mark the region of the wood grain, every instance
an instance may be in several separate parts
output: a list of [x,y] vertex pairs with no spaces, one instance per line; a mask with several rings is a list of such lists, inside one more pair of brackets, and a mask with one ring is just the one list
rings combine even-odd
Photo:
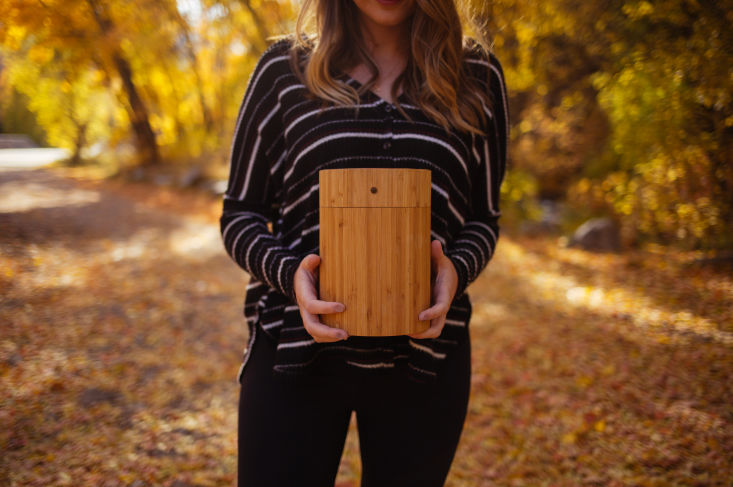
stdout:
[[346,306],[345,312],[321,315],[322,323],[344,329],[351,335],[364,336],[392,336],[419,332],[428,328],[430,322],[417,320],[419,312],[430,307],[430,171],[416,169],[360,168],[325,170],[319,172],[320,216],[319,240],[321,261],[319,273],[320,300],[343,302]]
[[[332,169],[319,171],[319,203],[321,207],[425,207],[430,208],[431,202],[430,186],[431,182],[431,172],[426,169],[380,168],[352,168],[350,169]],[[372,188],[376,188],[376,192],[372,192]]]

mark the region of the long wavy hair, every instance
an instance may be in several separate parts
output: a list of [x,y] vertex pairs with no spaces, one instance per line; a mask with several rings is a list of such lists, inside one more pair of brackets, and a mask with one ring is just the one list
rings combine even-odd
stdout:
[[[483,135],[486,122],[484,107],[492,107],[492,101],[484,88],[477,82],[464,61],[466,56],[478,55],[487,60],[490,49],[487,19],[482,20],[463,0],[415,0],[416,5],[410,20],[410,43],[406,68],[397,78],[390,89],[396,107],[405,118],[412,120],[402,107],[397,96],[397,90],[401,83],[406,99],[447,130],[451,128]],[[374,86],[379,74],[379,69],[367,50],[358,21],[359,11],[353,0],[303,0],[296,22],[295,33],[274,38],[293,37],[290,58],[292,69],[314,98],[321,99],[325,106],[329,103],[346,106],[358,105],[359,97]],[[338,73],[347,73],[349,69],[363,62],[373,76],[357,90],[353,86],[338,78]],[[474,30],[472,38],[464,34],[464,24]]]

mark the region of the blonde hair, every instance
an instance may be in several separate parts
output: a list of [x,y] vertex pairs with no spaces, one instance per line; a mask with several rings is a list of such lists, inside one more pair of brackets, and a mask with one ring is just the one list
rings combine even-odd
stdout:
[[[415,0],[416,7],[410,21],[410,46],[406,68],[397,78],[390,90],[396,107],[405,118],[412,120],[401,106],[396,91],[401,82],[406,98],[447,131],[451,128],[483,135],[486,122],[483,106],[492,107],[490,96],[472,74],[464,61],[466,56],[477,55],[488,61],[490,49],[486,22],[479,21],[476,13],[460,0],[460,11],[453,0]],[[358,22],[358,9],[352,0],[304,0],[297,18],[294,34],[279,37],[293,37],[290,61],[295,73],[314,98],[340,105],[358,105],[360,95],[373,87],[378,76],[378,67],[367,51]],[[336,77],[334,73],[343,73],[359,63],[364,63],[372,73],[372,78],[357,89]],[[463,24],[469,25],[475,33],[473,37],[464,36]],[[304,27],[315,22],[315,32],[305,33]],[[491,70],[486,70],[488,84]]]

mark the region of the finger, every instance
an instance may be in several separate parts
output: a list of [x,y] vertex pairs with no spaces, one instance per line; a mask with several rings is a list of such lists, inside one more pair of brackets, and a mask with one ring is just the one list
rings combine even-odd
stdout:
[[328,326],[315,319],[304,321],[304,323],[307,332],[313,337],[316,342],[332,342],[348,339],[348,333],[344,330]]
[[429,308],[419,313],[418,320],[423,321],[432,320],[448,313],[449,308],[449,304],[443,301],[436,302],[436,304]]
[[[306,330],[313,338],[317,342],[331,342],[348,339],[348,334],[343,330],[328,326],[320,322],[318,318],[318,313],[312,313],[307,309],[307,305],[300,306],[300,313]],[[305,301],[309,304],[315,302],[318,307],[317,303],[330,303],[314,299]],[[333,304],[342,305],[342,303],[331,303]]]
[[431,242],[431,254],[433,254],[439,256],[443,256],[444,254],[441,242],[439,240],[435,239]]
[[314,314],[322,314],[337,313],[345,311],[345,306],[343,303],[326,301],[315,299],[310,299],[306,300],[304,306],[309,313]]
[[433,240],[431,243],[431,259],[436,266],[440,263],[442,258],[444,254],[442,247],[442,245],[439,240]]
[[316,268],[320,265],[321,260],[319,254],[309,254],[303,258],[299,266],[311,272],[315,272]]
[[430,327],[425,331],[418,334],[413,334],[407,335],[412,338],[417,339],[425,339],[436,338],[440,336],[440,330],[434,327]]
[[408,335],[412,338],[419,339],[436,338],[440,335],[445,324],[445,315],[433,320],[430,327],[422,332],[417,333]]
[[[457,276],[451,272],[455,273],[455,268],[451,269],[447,267],[444,267],[440,269],[436,278],[433,290],[434,294],[435,303],[443,302],[449,306],[455,295],[457,283]],[[453,266],[449,261],[446,265]],[[447,257],[444,262],[448,260]]]
[[438,240],[432,240],[431,243],[430,253],[431,273],[431,278],[434,278],[437,271],[438,266],[440,259],[436,257],[436,246],[440,247],[441,245]]
[[318,296],[316,290],[316,282],[312,272],[308,269],[307,265],[301,265],[301,266],[296,273],[294,281],[294,285],[296,289],[296,296],[303,302],[311,300],[318,300]]
[[316,287],[315,283],[308,279],[303,280],[301,276],[296,282],[295,285],[298,285],[300,297],[305,299],[303,300],[318,300],[318,297],[316,293]]
[[309,281],[314,283],[318,279],[321,260],[320,256],[316,254],[309,254],[302,259],[299,265],[298,270],[299,271],[303,270]]

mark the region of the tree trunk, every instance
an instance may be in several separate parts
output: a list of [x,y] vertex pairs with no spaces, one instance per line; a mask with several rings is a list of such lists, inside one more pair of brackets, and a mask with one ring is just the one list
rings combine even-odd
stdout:
[[213,125],[213,119],[206,103],[203,91],[203,83],[198,66],[198,61],[193,42],[190,35],[190,30],[187,21],[183,18],[178,10],[174,8],[172,14],[181,29],[185,43],[184,43],[186,54],[189,59],[194,76],[196,80],[197,93],[201,109],[204,126],[208,133]]
[[241,0],[241,2],[250,14],[257,29],[259,36],[259,44],[258,53],[261,54],[266,49],[267,45],[267,37],[269,37],[269,34],[262,19],[256,10],[252,6],[250,0]]
[[147,108],[138,93],[138,91],[132,79],[132,71],[127,61],[118,51],[113,54],[113,60],[118,73],[123,83],[129,104],[129,114],[136,142],[137,151],[142,163],[146,165],[150,165],[159,163],[160,159],[155,135],[149,123],[149,118]]
[[76,136],[74,144],[74,151],[72,155],[69,160],[69,164],[72,166],[77,166],[81,165],[81,152],[86,144],[86,139],[87,123],[81,123],[74,121],[77,131]]
[[[161,162],[155,135],[150,125],[148,109],[140,96],[137,88],[132,79],[132,70],[128,62],[124,57],[118,45],[113,45],[109,54],[115,69],[120,77],[128,101],[127,109],[135,138],[137,152],[141,163],[147,165],[152,165]],[[105,6],[95,0],[87,0],[101,33],[102,37],[106,37],[112,29],[112,23],[107,14]]]

